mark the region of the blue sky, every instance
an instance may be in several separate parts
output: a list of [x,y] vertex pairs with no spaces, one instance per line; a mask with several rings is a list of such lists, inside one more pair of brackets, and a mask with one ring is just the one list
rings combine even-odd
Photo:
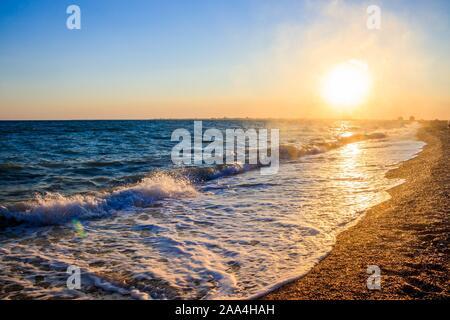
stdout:
[[[119,1],[115,0],[61,1],[1,1],[0,10],[0,36],[2,40],[1,54],[2,62],[9,60],[1,67],[16,68],[19,61],[27,64],[26,73],[35,72],[39,78],[43,69],[51,73],[52,69],[57,73],[62,70],[64,65],[71,65],[73,69],[87,67],[102,71],[105,64],[108,70],[116,68],[135,69],[153,72],[169,68],[186,68],[209,65],[216,69],[246,58],[245,53],[262,49],[266,44],[265,34],[278,19],[282,20],[287,12],[274,13],[272,17],[263,17],[271,13],[264,11],[263,1],[204,1],[200,0],[186,1]],[[70,31],[65,28],[66,16],[65,9],[72,2],[80,6],[82,14],[82,31]]]
[[[274,36],[280,26],[294,24],[300,28],[305,28],[317,18],[315,11],[309,9],[312,1],[226,0],[131,0],[127,1],[111,0],[1,0],[0,5],[0,118],[9,118],[34,117],[51,117],[55,107],[67,104],[67,100],[77,100],[81,110],[80,117],[91,117],[85,110],[98,103],[108,104],[111,99],[124,99],[129,96],[139,97],[139,103],[149,102],[147,117],[152,116],[152,108],[158,108],[150,101],[190,98],[201,99],[203,94],[212,101],[215,96],[228,96],[231,81],[230,70],[239,66],[252,64],[258,55],[272,50]],[[394,1],[375,1],[385,10],[392,12],[425,33],[425,44],[432,47],[436,57],[448,58],[449,22],[449,1]],[[65,25],[67,17],[66,9],[69,4],[79,5],[82,13],[82,30],[68,30]],[[108,117],[103,112],[99,114],[92,113],[92,117]],[[343,1],[349,5],[360,4],[361,1]],[[69,117],[77,117],[77,110],[72,110]],[[63,113],[56,113],[55,117],[63,117]],[[159,109],[155,116],[163,116]]]

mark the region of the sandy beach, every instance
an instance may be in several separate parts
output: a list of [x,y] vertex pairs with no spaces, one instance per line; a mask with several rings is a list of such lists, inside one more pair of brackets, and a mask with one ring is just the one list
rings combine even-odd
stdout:
[[[417,137],[428,144],[417,157],[401,164],[399,168],[389,171],[386,177],[406,179],[404,183],[390,190],[391,199],[368,210],[363,218],[356,225],[341,233],[331,253],[310,271],[307,275],[296,281],[286,285],[264,297],[269,300],[288,299],[444,299],[450,298],[449,271],[449,245],[450,225],[449,221],[450,207],[449,199],[450,187],[450,132],[446,122],[425,122]],[[381,273],[381,290],[367,290],[367,269],[369,265],[379,266]]]

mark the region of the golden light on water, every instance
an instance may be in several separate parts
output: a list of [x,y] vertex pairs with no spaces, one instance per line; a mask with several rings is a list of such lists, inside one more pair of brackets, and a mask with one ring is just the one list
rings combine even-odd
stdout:
[[323,78],[321,91],[321,95],[327,103],[334,107],[344,109],[350,109],[362,104],[367,99],[371,86],[372,81],[367,64],[358,60],[350,60],[336,66]]

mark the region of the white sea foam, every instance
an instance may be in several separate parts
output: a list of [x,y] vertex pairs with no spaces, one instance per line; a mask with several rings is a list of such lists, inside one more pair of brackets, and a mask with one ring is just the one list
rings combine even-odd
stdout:
[[41,225],[49,225],[65,223],[74,219],[83,219],[96,218],[112,214],[118,210],[122,210],[139,207],[146,207],[151,205],[156,201],[167,198],[175,198],[195,195],[197,192],[193,185],[186,179],[176,177],[163,173],[158,173],[146,178],[136,184],[118,188],[109,193],[105,192],[97,195],[79,195],[65,196],[58,193],[48,193],[44,195],[37,195],[35,199],[28,203],[8,208],[4,207],[0,207],[0,214],[9,219],[13,219],[19,222],[26,222]]

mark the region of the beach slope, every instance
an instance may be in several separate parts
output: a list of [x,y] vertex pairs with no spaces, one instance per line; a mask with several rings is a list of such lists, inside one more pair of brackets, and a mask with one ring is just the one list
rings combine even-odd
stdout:
[[[271,300],[280,299],[448,299],[450,295],[449,275],[450,201],[450,132],[446,122],[433,121],[425,123],[418,133],[419,138],[428,144],[417,157],[403,163],[398,168],[388,172],[387,177],[406,179],[405,183],[390,190],[391,199],[368,210],[360,222],[339,235],[335,246],[330,254],[310,271],[306,276],[267,295],[262,298]],[[381,273],[381,290],[369,290],[367,286],[368,274],[367,270],[370,265],[379,266]]]

